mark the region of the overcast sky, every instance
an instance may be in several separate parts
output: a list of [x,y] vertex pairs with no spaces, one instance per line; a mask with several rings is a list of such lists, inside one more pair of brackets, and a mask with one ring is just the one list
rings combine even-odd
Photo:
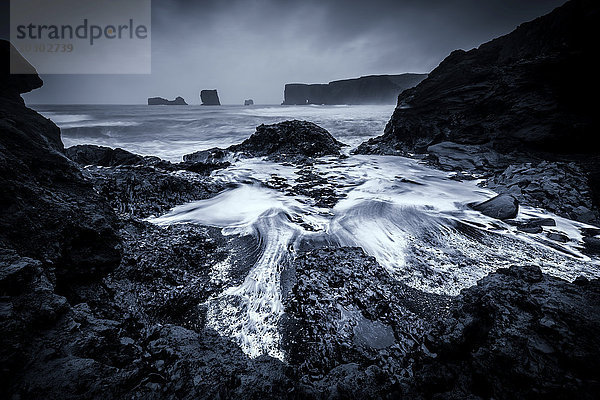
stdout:
[[406,0],[374,0],[362,1],[340,0],[305,0],[301,1],[273,0],[206,1],[152,0],[152,75],[45,75],[43,88],[25,96],[27,103],[86,103],[143,104],[148,97],[157,96],[172,98],[181,95],[191,104],[199,104],[199,89],[218,89],[223,104],[242,104],[244,99],[251,98],[258,104],[277,104],[282,101],[284,84],[294,82],[317,83],[372,74],[394,74],[408,72],[429,72],[454,49],[470,49],[495,37],[509,32],[521,23],[545,14],[565,1],[561,0],[438,0],[428,1]]

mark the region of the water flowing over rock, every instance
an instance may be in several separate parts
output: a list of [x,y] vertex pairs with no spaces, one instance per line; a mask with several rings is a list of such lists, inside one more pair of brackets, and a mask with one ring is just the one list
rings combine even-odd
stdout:
[[148,105],[188,105],[182,97],[178,96],[173,100],[169,100],[159,97],[148,98]]
[[221,105],[216,88],[215,90],[202,90],[200,94],[201,102],[202,100],[202,105],[208,106],[215,105]]
[[[572,0],[547,15],[521,25],[512,32],[469,51],[455,50],[416,87],[405,91],[398,98],[397,107],[382,136],[370,140],[360,145],[355,152],[362,154],[401,154],[430,152],[441,164],[450,165],[457,169],[483,170],[492,175],[500,173],[510,164],[531,162],[535,165],[545,160],[554,161],[564,159],[578,163],[589,176],[587,186],[591,189],[597,188],[600,153],[593,144],[600,125],[594,103],[588,100],[597,97],[600,80],[592,66],[598,52],[598,44],[595,33],[600,7],[596,1]],[[448,146],[463,147],[455,151],[462,154],[459,162],[448,157]],[[598,193],[593,195],[597,207]],[[479,147],[479,151],[473,151],[473,146]]]
[[382,75],[364,76],[359,78],[335,81],[324,84],[306,84],[294,83],[285,85],[283,105],[325,104],[329,105],[348,104],[394,104],[398,96],[403,90],[413,87],[426,78],[428,74],[412,74],[408,73],[397,75]]

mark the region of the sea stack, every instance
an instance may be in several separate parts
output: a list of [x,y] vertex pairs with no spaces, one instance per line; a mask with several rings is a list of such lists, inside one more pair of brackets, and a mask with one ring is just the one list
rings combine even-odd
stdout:
[[202,90],[200,94],[201,102],[202,100],[202,105],[221,105],[219,99],[218,94],[216,89],[212,90]]
[[254,105],[254,103],[253,99],[248,99],[244,101],[244,106],[247,106]]
[[188,105],[182,97],[178,96],[173,100],[168,100],[164,98],[158,97],[156,97],[148,98],[148,105]]

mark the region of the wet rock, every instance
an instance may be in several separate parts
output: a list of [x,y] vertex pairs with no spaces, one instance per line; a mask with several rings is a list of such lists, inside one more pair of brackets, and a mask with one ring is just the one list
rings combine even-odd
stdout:
[[326,130],[313,123],[306,121],[292,120],[270,125],[261,125],[256,128],[256,132],[240,144],[231,146],[226,149],[215,148],[190,154],[184,156],[184,161],[211,163],[212,162],[222,162],[230,158],[237,153],[247,157],[259,157],[264,156],[277,157],[278,161],[289,159],[297,160],[298,157],[320,157],[330,155],[339,156],[342,144],[338,141]]
[[503,220],[508,219],[515,218],[518,213],[519,204],[517,199],[510,195],[498,195],[493,198],[483,202],[469,205],[472,209],[479,211],[487,216]]
[[[112,207],[120,216],[132,216],[143,218],[153,215],[158,216],[174,206],[195,200],[211,197],[222,189],[222,186],[208,182],[200,174],[184,171],[175,172],[147,166],[121,166],[114,168],[108,168],[88,167],[86,171],[96,190]],[[204,173],[213,169],[207,167]]]
[[189,162],[173,163],[166,161],[154,156],[143,156],[135,154],[119,148],[112,148],[103,146],[89,145],[78,145],[65,149],[66,154],[69,158],[82,166],[116,167],[121,166],[136,166],[152,168],[165,172],[186,171],[196,172],[200,174],[207,175],[215,170],[228,167],[230,164],[227,162],[219,162],[215,160],[208,162]]
[[254,101],[251,99],[247,99],[245,100],[244,101],[244,106],[247,106],[254,105]]
[[524,224],[516,226],[518,227],[516,228],[520,231],[527,233],[535,234],[543,232],[543,228],[542,227],[538,225],[533,225]]
[[551,240],[563,243],[567,243],[570,239],[568,236],[560,232],[554,232],[550,231],[545,235]]
[[284,334],[283,343],[289,361],[308,393],[327,393],[334,395],[337,385],[352,380],[371,381],[373,385],[361,387],[356,396],[378,395],[391,392],[400,379],[395,375],[410,365],[409,357],[404,356],[419,345],[418,340],[431,318],[443,312],[443,305],[448,301],[445,297],[426,294],[410,288],[393,279],[373,258],[368,256],[360,248],[320,248],[305,253],[296,259],[282,282],[286,312],[282,325]]
[[584,237],[583,240],[585,247],[586,251],[593,254],[600,254],[600,238],[596,237]]
[[599,214],[597,210],[589,210],[593,203],[592,194],[589,187],[587,175],[583,167],[576,163],[554,162],[543,161],[536,163],[512,164],[502,172],[487,181],[486,186],[497,192],[513,195],[522,203],[540,207],[564,217],[590,223],[597,221]]
[[551,218],[531,218],[521,221],[506,220],[506,222],[512,225],[517,227],[517,229],[523,232],[530,233],[540,233],[543,231],[543,227],[549,227],[556,226],[556,221]]
[[494,169],[503,163],[506,163],[498,153],[490,149],[477,145],[467,145],[449,142],[443,142],[428,147],[427,151],[434,160],[434,164],[445,170],[458,171],[476,171],[480,173],[488,173],[490,169]]
[[428,335],[427,347],[436,357],[424,357],[418,360],[413,370],[418,391],[423,397],[464,398],[472,396],[487,398],[537,398],[544,397],[559,398],[574,397],[592,399],[598,386],[600,326],[600,280],[571,283],[542,274],[537,266],[503,268],[478,282],[477,286],[464,290],[451,310],[450,318],[441,321],[439,326]]

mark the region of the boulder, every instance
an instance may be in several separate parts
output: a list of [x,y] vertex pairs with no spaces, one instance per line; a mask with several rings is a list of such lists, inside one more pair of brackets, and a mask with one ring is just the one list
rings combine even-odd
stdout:
[[173,100],[168,100],[164,98],[158,97],[148,98],[148,105],[188,105],[182,97],[178,96]]
[[184,161],[209,162],[221,162],[226,160],[234,154],[239,153],[249,157],[272,156],[287,158],[300,156],[305,157],[318,157],[330,155],[341,155],[340,151],[343,144],[336,140],[328,131],[313,123],[306,121],[293,120],[270,125],[261,125],[256,128],[256,132],[240,144],[231,146],[226,149],[215,148],[190,154],[184,156]]
[[202,105],[221,105],[216,88],[215,90],[202,90],[200,94],[201,102],[202,100]]
[[247,106],[254,105],[254,101],[252,99],[248,99],[244,101],[244,106]]
[[502,194],[480,203],[475,203],[469,204],[469,206],[487,216],[502,220],[514,218],[517,217],[519,205],[518,201],[514,196]]

